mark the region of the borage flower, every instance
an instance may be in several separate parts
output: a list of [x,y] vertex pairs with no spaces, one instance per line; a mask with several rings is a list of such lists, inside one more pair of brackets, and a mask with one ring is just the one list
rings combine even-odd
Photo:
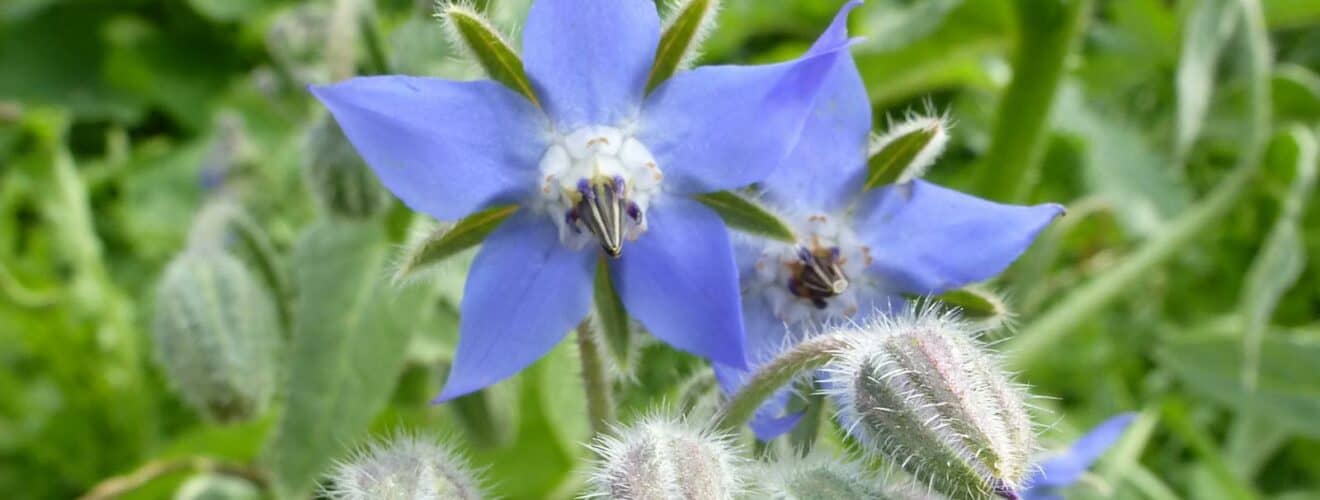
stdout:
[[[734,239],[744,298],[743,304],[748,336],[749,361],[754,365],[766,362],[794,341],[837,322],[861,321],[902,307],[904,295],[937,294],[996,276],[1022,253],[1046,225],[1064,211],[1059,205],[1016,206],[993,203],[914,178],[934,160],[947,140],[943,122],[937,118],[915,120],[894,128],[890,136],[902,135],[914,128],[927,128],[933,133],[927,144],[893,185],[864,192],[872,120],[869,100],[855,64],[849,59],[837,65],[827,78],[799,140],[783,166],[760,183],[762,201],[794,228],[798,241],[791,243],[745,237]],[[795,425],[798,415],[786,412],[787,394],[781,394],[762,408],[752,426],[760,439],[771,439]],[[735,392],[751,372],[717,362],[714,369],[724,391]],[[855,2],[837,16],[823,39],[845,38],[847,10],[861,2]]]
[[442,220],[455,220],[484,209],[512,204],[522,207],[487,237],[472,266],[461,305],[460,339],[450,375],[439,401],[472,392],[514,374],[546,353],[586,316],[591,303],[593,270],[600,254],[610,255],[609,272],[628,311],[656,336],[678,348],[732,366],[745,366],[744,337],[734,260],[723,220],[689,196],[749,185],[780,164],[797,138],[821,83],[846,41],[823,45],[798,60],[775,65],[705,67],[679,73],[647,94],[646,85],[657,51],[661,23],[650,0],[536,0],[523,31],[523,65],[531,88],[518,93],[494,81],[463,82],[406,76],[363,77],[313,89],[384,184],[410,207]]
[[1124,413],[1110,418],[1098,425],[1076,441],[1066,450],[1039,462],[1027,482],[1027,487],[1019,495],[1024,500],[1063,500],[1060,491],[1079,482],[1092,464],[1096,461],[1118,441],[1136,418],[1136,413]]

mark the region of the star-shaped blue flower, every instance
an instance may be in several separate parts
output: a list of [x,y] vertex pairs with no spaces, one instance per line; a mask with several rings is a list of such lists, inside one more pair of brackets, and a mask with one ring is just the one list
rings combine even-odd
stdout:
[[[793,226],[800,241],[793,244],[741,236],[734,241],[744,297],[743,310],[747,330],[749,360],[753,366],[767,361],[793,342],[830,324],[849,320],[863,322],[868,316],[892,311],[904,303],[903,295],[937,294],[987,279],[1001,272],[1023,252],[1045,226],[1064,211],[1060,205],[1015,206],[995,203],[917,180],[863,192],[872,122],[871,109],[860,74],[850,58],[837,64],[827,78],[799,140],[783,166],[760,183],[763,202]],[[786,391],[766,404],[751,424],[760,439],[768,440],[793,428],[800,415],[786,412]],[[737,391],[750,371],[715,362],[716,375],[727,394]],[[822,39],[845,39],[847,12],[861,2],[852,2],[837,16]]]
[[1026,482],[1027,488],[1018,493],[1022,500],[1063,500],[1057,492],[1078,482],[1091,465],[1119,440],[1137,416],[1133,413],[1125,413],[1110,418],[1097,426],[1076,441],[1066,450],[1039,463],[1033,474]]
[[519,372],[547,352],[587,315],[591,303],[593,271],[600,253],[611,255],[610,274],[629,313],[657,337],[678,348],[731,366],[745,366],[744,333],[734,260],[726,227],[713,211],[691,199],[691,195],[748,186],[781,164],[798,136],[823,79],[835,63],[846,40],[836,40],[794,61],[775,65],[705,67],[679,73],[648,94],[644,89],[657,49],[661,24],[650,0],[536,0],[523,30],[522,58],[536,98],[531,100],[493,81],[464,82],[408,76],[363,77],[312,89],[385,185],[408,206],[442,220],[455,220],[485,208],[514,203],[522,208],[489,235],[473,263],[461,303],[460,339],[450,375],[439,399],[445,400],[474,391]]

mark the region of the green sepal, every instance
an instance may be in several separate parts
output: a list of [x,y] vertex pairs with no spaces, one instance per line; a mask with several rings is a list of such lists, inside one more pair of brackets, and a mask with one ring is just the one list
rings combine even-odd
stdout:
[[[948,307],[957,308],[961,317],[978,324],[984,325],[986,329],[992,329],[1004,323],[1010,315],[1004,300],[995,293],[980,287],[974,286],[950,291],[929,298]],[[922,297],[908,295],[909,300],[922,300]]]
[[648,94],[672,76],[681,67],[685,66],[695,55],[709,24],[713,22],[718,5],[718,0],[690,0],[678,6],[666,27],[658,44],[654,63],[648,78],[646,89]]
[[740,195],[727,191],[720,191],[695,196],[697,200],[716,211],[729,227],[753,234],[791,243],[797,242],[797,238],[788,224],[764,207]]
[[868,173],[862,190],[866,191],[896,182],[909,168],[914,162],[918,156],[937,136],[939,129],[934,127],[921,127],[887,141],[881,145],[873,152],[868,160]]
[[413,244],[405,251],[404,256],[394,275],[395,280],[403,279],[424,268],[442,261],[454,255],[479,244],[497,227],[506,219],[518,210],[519,205],[502,205],[477,212],[461,220],[449,229],[441,229]]
[[608,271],[608,264],[602,254],[599,261],[595,275],[594,299],[596,311],[597,328],[616,369],[626,373],[631,368],[632,348],[631,330],[626,309],[613,284]]
[[538,107],[541,105],[530,83],[519,55],[485,17],[465,6],[451,3],[442,7],[437,16],[443,20],[454,43],[466,50],[483,69],[490,78],[521,94]]

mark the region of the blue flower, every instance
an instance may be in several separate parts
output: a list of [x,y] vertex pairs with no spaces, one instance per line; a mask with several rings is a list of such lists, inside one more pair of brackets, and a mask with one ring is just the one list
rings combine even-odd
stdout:
[[1113,417],[1101,423],[1079,439],[1068,449],[1039,463],[1035,471],[1026,483],[1028,487],[1018,494],[1022,500],[1060,500],[1064,497],[1056,495],[1057,491],[1077,483],[1093,463],[1097,460],[1120,438],[1136,417],[1136,413],[1125,413]]
[[473,263],[461,303],[460,339],[450,375],[439,401],[475,391],[518,372],[546,353],[587,315],[591,302],[593,271],[601,253],[611,256],[609,271],[628,311],[657,337],[678,348],[727,365],[745,366],[744,334],[734,259],[727,230],[715,212],[691,199],[691,195],[741,187],[760,180],[783,161],[800,132],[823,79],[835,63],[845,41],[837,40],[793,62],[762,66],[714,66],[680,72],[648,95],[644,89],[657,49],[661,24],[651,0],[536,0],[523,30],[523,63],[536,97],[535,102],[493,81],[464,82],[409,76],[361,77],[311,90],[330,110],[355,147],[387,187],[409,207],[442,220],[455,220],[482,209],[513,203],[522,207],[489,235]]
[[[760,183],[762,200],[794,227],[799,240],[795,244],[741,237],[734,242],[744,296],[743,309],[747,330],[749,362],[754,365],[767,361],[790,344],[832,322],[865,321],[870,315],[886,313],[903,304],[903,294],[937,294],[994,277],[1015,260],[1047,224],[1064,212],[1060,205],[1017,206],[994,203],[915,179],[863,193],[872,120],[869,100],[855,64],[848,59],[832,68],[797,144],[782,167]],[[751,425],[761,439],[768,440],[792,428],[800,415],[786,412],[786,390],[762,408]],[[750,371],[716,362],[714,369],[724,391],[736,392]],[[822,40],[846,38],[846,15],[855,2],[837,16]],[[935,151],[917,158],[917,162],[933,162]],[[937,143],[947,139],[937,134]]]

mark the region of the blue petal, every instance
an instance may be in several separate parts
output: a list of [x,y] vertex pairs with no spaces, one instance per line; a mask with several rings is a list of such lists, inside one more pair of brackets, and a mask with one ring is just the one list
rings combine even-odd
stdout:
[[567,133],[580,126],[592,124],[613,125],[636,117],[659,40],[659,21],[654,4],[647,0],[537,0],[531,7],[523,34],[523,59],[526,70],[546,110]]
[[890,186],[870,192],[861,199],[853,225],[859,236],[870,248],[874,270],[904,291],[921,294],[939,293],[971,283],[983,281],[1001,272],[1025,251],[1044,227],[1065,211],[1057,204],[1025,206],[999,204],[918,180],[906,185]]
[[461,305],[460,336],[454,361],[446,385],[437,401],[445,401],[480,389],[515,374],[547,353],[576,325],[585,317],[591,304],[594,252],[569,250],[560,243],[556,227],[541,215],[520,212],[496,229],[486,240],[473,262],[465,287]]
[[1091,465],[1103,455],[1123,434],[1136,417],[1136,413],[1124,413],[1111,418],[1102,423],[1080,438],[1066,451],[1040,463],[1036,471],[1028,481],[1029,490],[1037,490],[1047,488],[1059,488],[1069,486],[1077,482]]
[[[872,119],[870,102],[857,67],[851,58],[843,58],[834,67],[824,82],[796,146],[782,166],[762,182],[766,193],[784,205],[802,204],[809,208],[833,212],[847,203],[860,188],[865,169]],[[862,2],[854,1],[845,5],[809,53],[825,52],[847,42],[847,17],[849,12]]]
[[493,81],[457,82],[439,79],[401,76],[359,77],[336,84],[312,87],[310,91],[327,106],[353,145],[384,183],[399,198],[410,207],[442,220],[458,219],[493,202],[514,199],[533,189],[539,157],[547,147],[540,114],[527,100]]
[[710,209],[686,198],[668,197],[654,200],[646,214],[649,228],[638,240],[625,245],[622,257],[611,266],[611,271],[626,309],[655,336],[677,348],[714,361],[737,367],[746,367],[745,338],[737,278],[728,232],[722,220]]
[[848,56],[845,44],[791,62],[761,66],[709,66],[679,73],[658,88],[647,98],[636,134],[655,156],[671,190],[681,193],[698,193],[738,188],[762,180],[783,162],[794,146],[823,83],[839,59]]
[[[788,346],[789,331],[787,325],[776,317],[764,298],[757,296],[745,297],[743,305],[743,316],[746,327],[749,359],[752,369],[742,369],[713,362],[716,377],[725,395],[731,395],[737,392],[760,366],[772,360]],[[791,396],[791,387],[786,386],[775,393],[755,414],[750,425],[759,440],[768,441],[791,430],[801,418],[802,412],[787,413],[787,406]]]

